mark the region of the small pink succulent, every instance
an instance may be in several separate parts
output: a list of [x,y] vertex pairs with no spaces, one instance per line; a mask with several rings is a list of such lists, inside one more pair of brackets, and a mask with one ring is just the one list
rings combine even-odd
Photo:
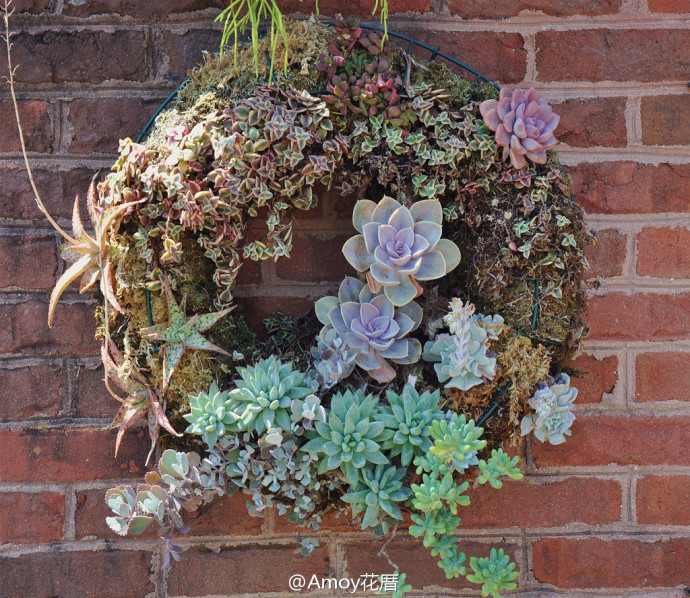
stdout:
[[527,166],[526,157],[535,163],[542,164],[546,162],[546,150],[555,146],[557,141],[553,133],[560,119],[534,88],[525,91],[518,88],[511,91],[502,87],[498,100],[486,100],[480,104],[480,111],[487,126],[496,133],[495,138],[497,143],[504,148],[503,159],[510,158],[513,167],[518,170]]

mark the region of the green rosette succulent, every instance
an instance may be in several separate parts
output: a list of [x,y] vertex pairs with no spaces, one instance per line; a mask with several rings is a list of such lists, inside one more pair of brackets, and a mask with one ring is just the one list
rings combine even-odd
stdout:
[[458,247],[449,239],[441,239],[442,231],[443,210],[439,201],[435,199],[417,201],[409,209],[392,198],[384,196],[378,204],[368,200],[359,200],[353,209],[353,225],[359,234],[348,240],[343,247],[343,253],[352,266],[361,273],[369,270],[368,278],[370,288],[374,291],[382,290],[395,307],[406,305],[422,292],[416,280],[423,281],[435,280],[444,276],[458,265],[461,257]]
[[570,387],[570,377],[564,372],[546,382],[540,382],[534,395],[528,402],[535,412],[534,414],[526,415],[521,422],[521,432],[523,436],[534,430],[535,436],[542,442],[548,440],[551,444],[556,445],[565,442],[567,435],[571,435],[570,427],[575,419],[572,409],[574,401],[577,395],[577,389]]
[[365,512],[362,522],[362,529],[374,527],[380,523],[381,511],[392,518],[398,520],[403,520],[402,513],[395,503],[406,500],[412,493],[411,488],[404,487],[402,482],[407,469],[393,466],[378,465],[374,468],[368,467],[362,472],[362,481],[354,488],[342,497],[343,501],[351,504],[354,515]]
[[464,414],[453,413],[449,419],[431,422],[430,433],[434,443],[429,452],[445,463],[451,464],[456,471],[460,472],[472,465],[478,465],[477,453],[486,446],[486,441],[480,439],[483,433],[483,428],[475,426],[474,420],[468,420]]
[[276,427],[289,431],[291,427],[291,408],[293,400],[307,398],[315,389],[316,383],[305,374],[294,370],[291,363],[284,363],[274,356],[258,361],[254,366],[238,369],[241,379],[235,381],[236,388],[229,392],[229,396],[233,403],[233,410],[237,417],[237,421],[232,427],[233,431],[255,431],[259,434]]
[[440,383],[445,383],[446,388],[457,388],[461,390],[467,390],[487,380],[494,379],[496,372],[496,358],[488,356],[487,331],[472,321],[467,331],[463,335],[451,334],[440,334],[432,341],[425,343],[422,357],[425,361],[436,362],[434,367]]
[[316,315],[325,326],[321,331],[320,337],[330,338],[333,329],[355,355],[354,359],[356,364],[367,372],[379,382],[388,384],[396,375],[388,360],[401,364],[415,363],[421,357],[421,345],[417,339],[403,338],[420,325],[422,318],[422,310],[418,304],[411,302],[397,309],[383,293],[374,294],[367,285],[352,277],[346,277],[340,286],[338,296],[329,296],[319,299],[315,305]]
[[381,444],[390,436],[390,432],[386,431],[384,422],[377,419],[378,398],[372,395],[364,395],[363,390],[359,389],[355,392],[338,393],[332,397],[330,410],[326,422],[316,421],[314,425],[315,431],[306,431],[307,436],[311,438],[301,449],[303,453],[312,453],[323,456],[318,465],[319,473],[340,469],[351,486],[356,487],[361,478],[361,472],[368,464],[383,465],[390,463],[381,451]]
[[443,414],[438,408],[440,392],[436,391],[432,393],[427,391],[420,395],[412,385],[406,384],[400,396],[391,390],[387,391],[386,396],[389,406],[380,407],[381,418],[393,435],[389,440],[385,442],[383,447],[391,457],[400,455],[402,466],[408,466],[416,455],[424,455],[433,446],[430,437],[430,426],[433,421],[442,419]]
[[183,415],[184,419],[190,423],[185,432],[202,436],[203,441],[211,448],[215,446],[219,438],[223,437],[229,427],[236,423],[239,418],[233,410],[234,404],[227,391],[220,391],[215,380],[211,385],[207,393],[203,392],[189,398],[190,404],[190,413]]

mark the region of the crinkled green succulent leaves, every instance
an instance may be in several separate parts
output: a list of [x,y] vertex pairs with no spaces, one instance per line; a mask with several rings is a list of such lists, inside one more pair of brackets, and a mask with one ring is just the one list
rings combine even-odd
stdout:
[[299,449],[303,452],[322,456],[318,466],[319,473],[340,469],[349,484],[354,488],[361,479],[361,472],[367,464],[384,465],[390,463],[381,451],[381,444],[392,434],[385,429],[385,423],[376,419],[376,409],[379,399],[372,395],[364,395],[360,389],[353,393],[349,391],[334,395],[326,422],[317,421],[314,425],[315,431],[306,431],[311,439]]
[[333,328],[352,351],[356,352],[355,363],[367,372],[379,382],[387,383],[394,379],[395,373],[388,360],[400,364],[414,363],[421,358],[421,345],[417,339],[403,338],[420,325],[422,317],[421,307],[413,301],[397,309],[384,293],[374,294],[367,285],[352,277],[346,277],[340,286],[338,296],[324,297],[317,301],[315,307],[317,317],[325,325],[320,334],[325,335]]
[[353,211],[353,225],[360,234],[349,239],[343,247],[343,253],[352,266],[361,273],[369,270],[367,277],[371,290],[376,292],[382,289],[390,301],[397,307],[406,305],[422,292],[416,281],[434,280],[443,277],[458,265],[461,257],[458,247],[450,240],[441,238],[443,214],[440,202],[436,199],[417,201],[409,209],[390,197],[385,196],[378,204],[368,200],[359,200]]

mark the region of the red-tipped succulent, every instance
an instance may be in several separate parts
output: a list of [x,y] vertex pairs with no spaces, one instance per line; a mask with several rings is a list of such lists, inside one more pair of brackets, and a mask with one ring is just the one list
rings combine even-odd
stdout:
[[527,165],[526,157],[536,164],[546,164],[546,151],[556,145],[557,141],[553,133],[560,119],[534,88],[525,91],[519,88],[511,90],[504,88],[500,91],[499,100],[487,100],[481,103],[480,110],[487,126],[496,133],[495,137],[497,144],[503,147],[503,160],[510,158],[512,166],[519,170]]

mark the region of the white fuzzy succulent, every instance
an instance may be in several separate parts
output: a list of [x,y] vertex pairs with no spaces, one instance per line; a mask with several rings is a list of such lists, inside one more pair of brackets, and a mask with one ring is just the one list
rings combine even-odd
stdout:
[[521,432],[523,436],[534,430],[535,436],[542,442],[548,440],[551,445],[562,444],[566,440],[565,436],[572,434],[570,428],[575,418],[571,408],[577,395],[577,389],[570,387],[570,379],[567,374],[562,373],[545,382],[540,382],[534,395],[528,402],[536,413],[527,415],[521,421]]
[[444,321],[449,327],[452,334],[438,334],[434,340],[425,343],[422,358],[427,361],[436,362],[434,367],[440,383],[450,380],[445,387],[467,390],[487,380],[494,379],[496,372],[496,358],[489,355],[488,341],[489,337],[485,328],[478,323],[474,311],[474,305],[469,303],[465,304],[459,299],[452,299],[449,305],[451,311],[444,317]]

